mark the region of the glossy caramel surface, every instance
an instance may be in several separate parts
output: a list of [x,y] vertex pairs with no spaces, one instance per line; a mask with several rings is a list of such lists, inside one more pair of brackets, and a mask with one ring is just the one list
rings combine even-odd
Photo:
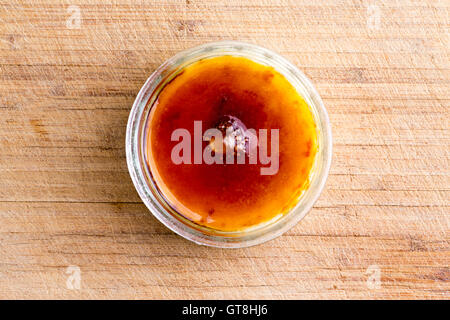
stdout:
[[[312,115],[306,103],[289,82],[274,69],[241,57],[223,56],[199,61],[187,67],[163,88],[150,114],[148,128],[147,159],[158,188],[174,209],[187,218],[201,225],[220,230],[232,231],[239,230],[266,222],[286,212],[296,204],[300,195],[308,185],[308,177],[312,168],[317,150],[316,130]],[[269,166],[260,163],[254,164],[205,164],[175,164],[171,158],[172,148],[180,142],[170,140],[174,130],[181,128],[187,129],[194,138],[194,121],[202,121],[203,131],[216,126],[224,116],[231,116],[240,120],[247,128],[260,129],[279,129],[279,169],[275,175],[261,175],[260,168]],[[202,147],[206,147],[209,143],[203,140]],[[192,150],[194,150],[194,139],[191,139]]]

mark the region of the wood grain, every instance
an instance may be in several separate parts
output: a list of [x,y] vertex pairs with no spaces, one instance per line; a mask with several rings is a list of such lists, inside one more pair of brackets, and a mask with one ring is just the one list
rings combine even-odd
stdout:
[[[262,298],[402,298],[450,298],[450,219],[449,215],[450,101],[450,1],[310,1],[304,0],[218,1],[133,1],[129,0],[29,1],[0,1],[0,298]],[[261,45],[281,53],[297,65],[315,84],[329,112],[334,136],[333,164],[327,186],[314,208],[304,220],[286,234],[268,243],[247,249],[225,250],[197,246],[172,233],[149,214],[136,193],[127,172],[124,148],[126,120],[135,96],[146,79],[159,64],[180,50],[207,42],[225,39],[241,40]],[[69,290],[66,285],[68,266],[78,266],[81,271],[81,289]],[[79,6],[81,17],[80,28],[67,28],[71,5]],[[370,277],[369,266],[377,266],[381,274],[381,288],[372,288],[366,283]],[[372,4],[380,11],[380,27],[374,28],[369,23]]]

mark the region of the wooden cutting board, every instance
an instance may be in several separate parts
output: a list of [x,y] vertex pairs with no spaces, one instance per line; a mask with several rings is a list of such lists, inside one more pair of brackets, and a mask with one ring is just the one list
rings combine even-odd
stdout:
[[[207,1],[138,1],[124,0],[32,1],[2,1],[0,10],[0,298],[262,298],[450,298],[450,219],[449,215],[450,101],[450,1],[345,1],[341,0]],[[126,122],[134,98],[148,76],[165,60],[181,50],[207,42],[226,39],[240,40],[264,46],[280,53],[297,65],[315,84],[329,112],[334,136],[333,162],[327,185],[318,202],[304,220],[284,235],[268,243],[247,249],[225,250],[198,246],[172,233],[150,214],[136,193],[127,170],[124,147]]]

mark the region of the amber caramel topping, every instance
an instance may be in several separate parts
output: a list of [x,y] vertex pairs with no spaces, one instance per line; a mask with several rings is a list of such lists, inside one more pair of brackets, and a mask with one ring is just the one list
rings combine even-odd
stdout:
[[[187,67],[163,88],[150,114],[148,128],[147,159],[158,188],[174,209],[187,218],[201,225],[220,230],[232,231],[239,230],[265,222],[285,213],[297,204],[299,197],[309,184],[308,178],[313,166],[317,150],[317,140],[316,129],[312,115],[307,104],[285,77],[272,68],[241,57],[224,56],[200,61]],[[179,128],[187,129],[191,133],[192,160],[194,157],[194,121],[202,121],[203,132],[210,128],[218,128],[224,131],[228,125],[239,131],[242,126],[244,133],[248,129],[279,129],[279,167],[277,173],[272,175],[261,175],[261,168],[269,166],[259,162],[255,164],[216,164],[194,164],[193,160],[188,164],[175,164],[171,157],[172,149],[180,142],[171,140],[172,133]],[[202,141],[202,149],[210,145],[212,141]],[[248,145],[235,145],[248,151]],[[233,121],[224,122],[224,117]]]

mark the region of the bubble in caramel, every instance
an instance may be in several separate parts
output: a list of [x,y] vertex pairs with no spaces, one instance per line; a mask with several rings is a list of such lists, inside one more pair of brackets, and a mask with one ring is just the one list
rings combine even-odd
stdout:
[[313,116],[307,104],[286,78],[272,67],[263,65],[243,57],[222,56],[198,61],[184,68],[162,89],[152,107],[147,126],[146,158],[158,190],[174,210],[197,224],[218,230],[237,231],[256,226],[275,219],[286,213],[297,204],[302,193],[309,186],[309,177],[314,165],[317,148],[317,134]]

